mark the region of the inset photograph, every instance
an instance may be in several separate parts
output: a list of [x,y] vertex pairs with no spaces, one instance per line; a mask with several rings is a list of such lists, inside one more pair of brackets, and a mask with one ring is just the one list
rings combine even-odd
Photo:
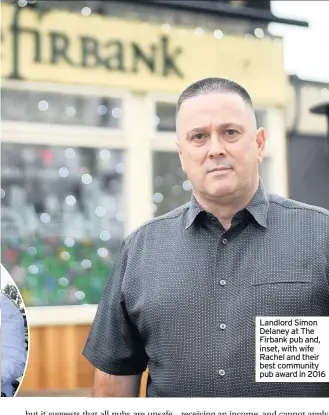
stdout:
[[29,332],[23,299],[14,281],[6,269],[1,265],[1,291],[0,295],[1,319],[1,397],[14,397],[18,390],[22,381],[27,364],[29,345]]

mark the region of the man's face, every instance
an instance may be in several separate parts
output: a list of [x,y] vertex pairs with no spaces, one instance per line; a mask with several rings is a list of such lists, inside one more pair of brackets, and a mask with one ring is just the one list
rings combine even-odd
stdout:
[[179,155],[183,169],[191,182],[194,192],[208,199],[221,198],[229,200],[232,196],[239,196],[254,186],[258,181],[258,166],[262,159],[265,142],[265,133],[263,127],[257,130],[255,118],[252,110],[239,95],[232,93],[210,93],[196,96],[183,102],[177,116],[177,130]]

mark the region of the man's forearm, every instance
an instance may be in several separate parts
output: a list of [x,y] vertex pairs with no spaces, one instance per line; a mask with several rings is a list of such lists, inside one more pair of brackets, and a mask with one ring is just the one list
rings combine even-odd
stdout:
[[142,374],[135,375],[121,376],[110,375],[103,372],[95,368],[93,389],[92,396],[95,397],[139,397],[141,378]]

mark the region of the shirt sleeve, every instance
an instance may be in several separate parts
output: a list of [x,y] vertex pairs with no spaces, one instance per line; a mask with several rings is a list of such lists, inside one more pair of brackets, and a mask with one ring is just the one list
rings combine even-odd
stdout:
[[1,384],[9,383],[21,376],[24,372],[27,356],[25,344],[25,333],[24,320],[22,315],[12,302],[12,301],[3,295],[1,295]]
[[122,244],[115,262],[112,273],[109,277],[100,301],[94,321],[82,354],[97,368],[106,373],[114,375],[127,375],[140,374],[146,369],[148,359],[145,351],[144,344],[137,329],[132,323],[126,310],[121,288],[123,279],[127,272],[128,244],[126,239]]

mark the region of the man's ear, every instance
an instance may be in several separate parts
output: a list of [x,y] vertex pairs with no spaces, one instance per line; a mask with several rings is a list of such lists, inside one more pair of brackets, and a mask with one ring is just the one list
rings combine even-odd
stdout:
[[266,141],[266,136],[265,129],[262,127],[261,127],[257,129],[256,136],[256,140],[258,152],[258,160],[259,164],[262,162],[265,149]]

